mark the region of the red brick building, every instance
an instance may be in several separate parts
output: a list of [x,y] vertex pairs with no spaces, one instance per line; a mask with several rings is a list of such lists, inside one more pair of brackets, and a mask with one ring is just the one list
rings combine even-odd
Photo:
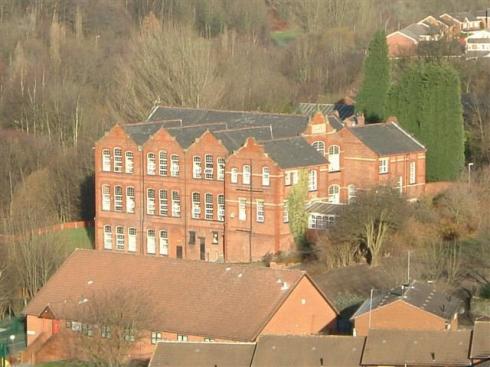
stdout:
[[[83,316],[107,304],[100,301],[99,295],[103,297],[113,291],[124,293],[134,289],[145,297],[141,301],[150,305],[156,314],[151,320],[152,330],[135,330],[139,334],[143,332],[142,338],[135,341],[131,356],[135,358],[146,358],[150,356],[156,343],[163,340],[176,341],[218,341],[253,342],[260,335],[305,335],[316,334],[335,329],[337,310],[305,272],[293,270],[280,270],[250,265],[220,264],[195,261],[183,261],[168,258],[106,252],[91,250],[76,250],[72,254],[31,301],[24,312],[27,317],[27,348],[24,358],[33,364],[53,360],[80,359],[83,355],[77,354],[76,345],[81,345],[78,335],[83,334],[96,338],[110,338],[104,325],[83,323]],[[120,302],[134,309],[133,305],[122,298]]]
[[[288,225],[287,198],[291,187],[298,182],[301,172],[306,171],[310,200],[344,205],[354,198],[358,189],[365,189],[379,185],[393,185],[409,198],[416,198],[423,192],[425,183],[425,148],[393,122],[364,126],[361,118],[353,117],[343,122],[334,113],[325,117],[319,112],[312,116],[157,107],[146,122],[122,125],[117,124],[95,144],[96,198],[96,249],[213,261],[246,262],[257,260],[269,253],[288,252],[295,249]],[[329,216],[315,213],[310,219],[311,228],[324,228]]]

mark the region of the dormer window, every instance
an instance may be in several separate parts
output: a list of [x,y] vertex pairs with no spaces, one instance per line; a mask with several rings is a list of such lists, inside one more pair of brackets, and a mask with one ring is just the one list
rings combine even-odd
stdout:
[[316,141],[311,145],[323,156],[325,156],[325,143],[322,141]]

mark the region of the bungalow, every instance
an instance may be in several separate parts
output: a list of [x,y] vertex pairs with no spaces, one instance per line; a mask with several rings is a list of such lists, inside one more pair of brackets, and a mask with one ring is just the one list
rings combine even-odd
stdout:
[[372,291],[374,297],[366,299],[351,318],[354,324],[354,335],[367,336],[370,329],[428,330],[453,330],[458,328],[458,315],[463,309],[462,301],[458,298],[437,290],[433,284],[418,281],[414,281],[410,284],[385,291]]
[[155,344],[160,340],[253,342],[261,334],[278,334],[307,335],[327,332],[334,328],[337,312],[332,304],[305,272],[251,266],[189,261],[161,257],[86,250],[75,250],[48,282],[30,302],[24,312],[27,317],[27,361],[38,362],[70,358],[70,335],[75,336],[86,328],[93,337],[104,337],[104,328],[99,325],[81,325],[79,315],[83,314],[84,308],[97,303],[98,296],[118,289],[123,282],[125,289],[134,289],[142,292],[145,304],[151,304],[157,316],[152,321],[152,330],[141,331],[146,336],[135,345],[135,350],[130,354],[142,358],[149,357]]

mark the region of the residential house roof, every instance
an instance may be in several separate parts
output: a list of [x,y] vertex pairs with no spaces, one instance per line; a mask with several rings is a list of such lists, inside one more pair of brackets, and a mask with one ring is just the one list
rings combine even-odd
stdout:
[[39,316],[49,305],[57,319],[71,319],[76,313],[72,310],[78,306],[80,298],[90,303],[90,298],[101,292],[121,288],[121,279],[124,279],[124,288],[144,291],[160,317],[155,323],[155,329],[164,331],[229,340],[244,341],[253,341],[278,308],[286,299],[302,278],[307,276],[304,272],[293,270],[282,270],[235,264],[222,264],[137,255],[88,250],[75,250],[64,263],[26,307],[25,314]]
[[488,16],[489,18],[490,16],[490,8],[486,8],[488,9],[484,9],[476,11],[475,14],[476,17],[482,17],[484,18]]
[[417,41],[420,41],[422,36],[427,35],[428,35],[428,26],[423,25],[423,24],[414,23],[398,31]]
[[367,366],[377,366],[381,365],[400,366],[412,365],[423,366],[468,366],[470,363],[468,356],[471,334],[471,330],[439,331],[388,330],[378,330],[374,329],[369,331],[367,338],[361,364]]
[[425,147],[397,125],[397,124],[393,122],[385,123],[370,124],[362,126],[355,126],[348,129],[372,150],[380,155],[387,155],[404,153],[418,151],[424,151]]
[[335,367],[355,367],[359,366],[364,345],[365,337],[343,336],[280,336],[264,335],[259,338],[253,360],[252,367],[294,367],[298,366],[307,367],[328,366]]
[[292,168],[324,164],[328,163],[325,157],[314,148],[302,137],[267,141],[262,143],[267,154],[272,159],[282,168]]
[[209,367],[213,366],[226,367],[250,367],[255,348],[255,343],[241,343],[201,342],[168,342],[164,341],[157,344],[148,367],[190,367]]
[[331,115],[334,111],[338,112],[340,120],[343,120],[354,115],[355,111],[354,105],[345,103],[326,104],[316,103],[299,103],[296,113],[304,115],[313,116],[316,112],[320,111],[324,116]]
[[391,289],[387,291],[378,291],[374,293],[373,299],[366,299],[351,318],[354,319],[361,315],[396,301],[401,300],[420,309],[436,315],[447,320],[451,319],[454,314],[460,311],[463,302],[458,298],[437,290],[433,284],[417,281],[413,281],[408,287],[403,286]]
[[476,321],[474,326],[470,356],[472,359],[481,358],[490,358],[490,321]]
[[461,12],[449,13],[445,13],[454,19],[458,20],[460,22],[467,22],[465,21],[473,22],[478,21],[478,17],[477,19],[472,13],[465,11],[467,12]]

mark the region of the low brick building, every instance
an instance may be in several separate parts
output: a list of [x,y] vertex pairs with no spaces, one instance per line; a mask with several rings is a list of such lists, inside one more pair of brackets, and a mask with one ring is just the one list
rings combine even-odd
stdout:
[[309,200],[339,205],[346,204],[355,197],[357,191],[381,185],[392,185],[409,198],[416,198],[423,192],[425,184],[425,148],[394,122],[365,125],[360,115],[341,121],[335,113],[325,116],[319,111],[312,116],[157,107],[151,114],[147,122],[114,126],[95,145],[96,209],[96,249],[211,261],[248,262],[261,259],[264,255],[293,251],[294,245],[288,222],[287,198],[290,190],[298,182],[302,171],[307,175]]
[[280,270],[249,265],[220,264],[90,250],[76,250],[32,300],[25,310],[27,321],[27,344],[26,359],[32,362],[67,359],[82,355],[73,355],[76,336],[90,329],[90,336],[97,338],[108,337],[103,325],[84,324],[79,320],[90,305],[98,303],[98,297],[114,290],[124,292],[133,289],[144,292],[144,304],[151,304],[157,316],[152,322],[153,329],[145,331],[144,338],[136,343],[131,355],[141,358],[149,357],[155,344],[161,340],[190,341],[219,341],[252,342],[260,335],[271,334],[311,335],[334,329],[337,315],[335,308],[304,271]]
[[354,324],[354,334],[364,336],[368,335],[370,329],[409,330],[432,330],[441,331],[458,329],[458,315],[463,309],[463,302],[458,298],[437,290],[433,284],[418,281],[414,281],[410,284],[386,291],[379,291],[373,290],[373,298],[367,298],[351,318]]

